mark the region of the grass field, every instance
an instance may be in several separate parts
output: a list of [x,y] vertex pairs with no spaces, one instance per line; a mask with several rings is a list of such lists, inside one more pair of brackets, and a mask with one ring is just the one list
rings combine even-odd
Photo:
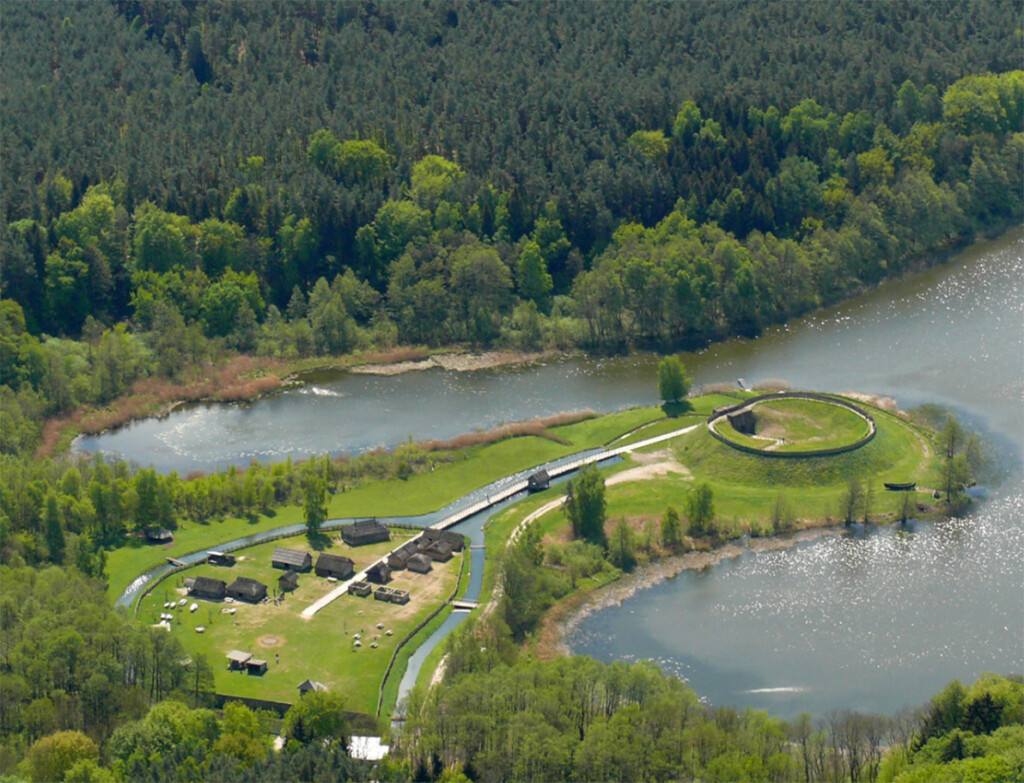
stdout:
[[756,435],[752,436],[737,431],[726,417],[720,418],[714,425],[718,433],[732,442],[757,450],[791,453],[839,448],[852,444],[868,435],[870,428],[866,420],[848,408],[817,400],[794,398],[782,398],[757,403],[753,409],[756,422]]
[[[371,516],[401,516],[428,513],[496,479],[581,450],[600,446],[624,433],[651,421],[666,420],[664,412],[658,406],[632,409],[552,429],[551,433],[564,443],[537,436],[515,437],[489,445],[471,447],[459,453],[454,461],[440,466],[432,472],[416,474],[405,480],[376,481],[329,497],[328,513],[329,518]],[[180,520],[173,544],[153,547],[133,538],[124,546],[108,553],[107,570],[111,601],[116,600],[137,576],[165,562],[167,558],[212,548],[224,542],[260,531],[304,522],[300,506],[284,506],[269,515],[260,515],[253,520],[233,517],[204,524]]]
[[[800,524],[816,524],[839,515],[839,502],[851,479],[858,479],[872,486],[871,514],[876,519],[899,510],[903,494],[884,491],[883,482],[917,481],[920,487],[935,486],[940,480],[938,465],[924,432],[887,412],[865,406],[876,420],[878,434],[872,441],[856,451],[841,455],[781,460],[742,453],[712,438],[704,426],[674,440],[648,447],[642,459],[625,458],[624,463],[602,470],[607,477],[655,461],[676,462],[689,473],[666,470],[656,478],[609,485],[606,490],[608,529],[622,517],[639,529],[646,520],[659,520],[668,506],[673,506],[685,517],[687,500],[696,482],[707,482],[713,490],[718,528],[727,537],[749,532],[757,535],[769,532],[778,496],[782,498],[788,515]],[[493,522],[494,538],[500,538],[520,520],[565,489],[555,487],[544,494],[532,496],[507,510]],[[560,507],[549,512],[535,522],[548,539],[566,540],[569,521]],[[665,423],[672,420],[658,420],[630,436],[638,440],[673,428]],[[841,407],[822,405],[828,409],[849,412],[851,428],[863,425],[863,419]],[[927,500],[926,493],[918,493],[918,499]]]
[[[379,684],[398,643],[454,591],[462,561],[460,556],[436,565],[429,574],[395,571],[390,586],[411,591],[411,601],[404,606],[367,598],[343,595],[307,621],[299,615],[304,608],[337,586],[311,572],[299,575],[299,587],[278,603],[271,601],[255,605],[194,599],[200,609],[190,612],[191,597],[185,607],[166,610],[163,603],[184,597],[183,578],[204,575],[230,581],[244,575],[268,585],[268,596],[277,594],[277,579],[283,572],[270,566],[271,553],[277,545],[309,550],[304,536],[260,545],[239,552],[239,562],[229,569],[205,564],[185,570],[159,585],[141,601],[138,617],[141,621],[156,624],[162,612],[174,612],[171,629],[189,653],[205,655],[213,670],[217,692],[288,702],[296,699],[296,686],[307,677],[322,682],[333,691],[346,695],[346,709],[373,714],[376,710]],[[395,530],[392,541],[353,549],[335,540],[327,551],[351,557],[359,570],[414,534]],[[225,655],[236,648],[268,661],[268,672],[260,677],[227,670]],[[353,645],[356,633],[361,634],[362,647]],[[197,625],[205,628],[204,633],[196,633]]]

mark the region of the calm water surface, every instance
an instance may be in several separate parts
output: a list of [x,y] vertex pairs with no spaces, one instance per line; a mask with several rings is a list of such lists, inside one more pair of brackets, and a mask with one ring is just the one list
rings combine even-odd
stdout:
[[[985,670],[1024,671],[1024,344],[1024,228],[973,247],[942,266],[885,286],[858,299],[770,330],[756,340],[733,340],[685,358],[697,384],[782,379],[796,387],[886,394],[908,407],[927,402],[948,406],[985,434],[1008,476],[976,514],[961,520],[921,524],[906,534],[888,529],[827,538],[783,552],[745,555],[704,572],[683,574],[583,620],[571,642],[573,650],[605,660],[651,658],[688,680],[698,693],[716,704],[752,705],[786,716],[841,707],[887,712],[924,701],[955,676],[969,681]],[[444,437],[533,416],[586,408],[605,411],[654,400],[657,357],[643,355],[603,360],[575,359],[516,369],[458,373],[433,370],[386,378],[343,374],[248,405],[200,406],[80,442],[79,448],[114,452],[164,471],[186,471],[317,453],[354,452],[413,439]]]

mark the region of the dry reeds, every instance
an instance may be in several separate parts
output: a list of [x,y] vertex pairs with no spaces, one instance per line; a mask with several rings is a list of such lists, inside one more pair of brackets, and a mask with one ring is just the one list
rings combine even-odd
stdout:
[[448,440],[435,439],[415,443],[417,447],[425,451],[445,451],[461,449],[473,446],[492,443],[512,437],[527,436],[544,437],[564,445],[564,442],[548,429],[554,427],[562,426],[593,418],[596,414],[592,409],[574,412],[564,412],[551,416],[507,424],[484,432],[465,433]]
[[81,433],[95,434],[134,420],[167,412],[170,404],[178,402],[195,402],[208,399],[230,401],[253,399],[278,387],[285,365],[277,360],[238,355],[221,366],[207,365],[203,374],[183,382],[154,377],[138,380],[132,385],[130,393],[101,408],[86,405],[80,406],[66,416],[51,418],[45,423],[36,457],[50,457],[59,444],[63,433],[69,425]]
[[430,351],[425,348],[403,346],[386,350],[365,352],[361,357],[367,364],[389,364],[410,361],[418,361],[430,357]]

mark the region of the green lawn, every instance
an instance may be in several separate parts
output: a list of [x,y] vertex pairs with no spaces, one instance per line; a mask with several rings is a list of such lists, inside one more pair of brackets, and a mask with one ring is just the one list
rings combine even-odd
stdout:
[[[189,653],[205,655],[214,672],[217,692],[290,702],[296,697],[296,686],[307,677],[323,682],[333,691],[346,695],[346,709],[372,714],[376,711],[380,681],[397,646],[426,616],[450,596],[456,584],[462,560],[458,556],[447,563],[436,563],[429,574],[396,571],[390,586],[410,590],[411,602],[403,606],[344,594],[309,620],[301,618],[300,611],[338,585],[309,572],[299,576],[299,587],[279,604],[270,602],[254,605],[187,598],[187,606],[168,610],[163,603],[183,597],[181,584],[186,576],[206,575],[230,581],[241,575],[258,579],[269,586],[268,596],[278,593],[276,580],[283,572],[270,567],[270,556],[275,545],[307,549],[304,536],[240,550],[238,564],[230,568],[201,565],[185,570],[159,585],[141,601],[138,616],[142,622],[156,623],[161,612],[174,611],[173,630]],[[335,541],[328,551],[353,558],[358,570],[414,534],[409,531],[395,535],[392,541],[353,549]],[[225,654],[236,648],[268,661],[268,672],[260,677],[227,670]],[[362,647],[354,647],[354,634],[362,634]],[[188,610],[194,599],[200,608],[193,613]],[[204,633],[196,633],[196,626],[206,627]],[[234,607],[236,614],[224,613]]]
[[[405,516],[431,512],[495,479],[574,452],[579,448],[559,444],[546,438],[528,436],[513,438],[490,445],[468,449],[453,462],[442,465],[430,473],[416,474],[408,479],[372,482],[352,490],[335,494],[329,500],[328,514],[330,518],[373,516]],[[212,548],[227,541],[260,531],[304,522],[302,508],[297,505],[277,508],[273,515],[259,515],[255,521],[237,518],[203,524],[181,520],[173,543],[168,546],[150,546],[133,539],[129,544],[108,553],[107,569],[111,600],[116,600],[136,577],[173,557]]]
[[[818,520],[839,515],[839,501],[852,477],[872,484],[872,516],[899,511],[903,494],[884,491],[883,482],[917,481],[923,488],[939,482],[938,461],[925,455],[926,433],[884,411],[865,406],[874,416],[879,432],[872,441],[856,451],[836,456],[799,459],[775,459],[742,453],[712,438],[703,426],[674,440],[643,449],[646,453],[666,451],[692,473],[692,478],[672,471],[656,479],[628,482],[606,488],[607,519],[659,520],[668,506],[674,506],[685,516],[687,499],[696,481],[706,481],[713,490],[718,526],[726,536],[765,532],[772,517],[777,496],[782,495],[790,515],[800,520]],[[487,532],[489,548],[493,537],[496,546],[520,520],[565,489],[557,487],[522,501],[495,518]],[[564,538],[568,522],[561,507],[541,517],[536,523],[543,534]],[[638,440],[672,428],[666,422],[676,420],[657,420],[629,437]],[[638,463],[627,455],[622,463],[602,470],[608,476],[636,467]],[[864,421],[850,413],[858,423]]]
[[[848,408],[816,400],[793,398],[785,398],[758,403],[753,409],[757,424],[756,429],[758,437],[753,437],[735,430],[726,417],[716,423],[717,432],[729,440],[748,447],[763,450],[772,445],[772,451],[787,452],[798,452],[837,448],[854,443],[868,434],[869,430],[868,422]],[[782,446],[776,447],[776,440],[783,440]]]

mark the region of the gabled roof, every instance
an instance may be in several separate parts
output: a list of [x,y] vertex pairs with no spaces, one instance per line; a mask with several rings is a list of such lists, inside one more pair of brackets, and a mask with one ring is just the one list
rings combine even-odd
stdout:
[[226,583],[222,580],[204,576],[196,576],[191,588],[193,592],[223,594],[226,588]]
[[247,594],[251,596],[255,596],[266,592],[266,585],[256,580],[246,577],[239,577],[227,588],[232,592]]
[[321,553],[316,562],[316,569],[345,570],[349,568],[354,568],[354,561],[349,558],[344,556],[326,553]]
[[453,551],[461,551],[465,545],[465,540],[462,534],[449,530],[443,530],[428,528],[423,531],[422,539],[425,543],[421,546],[421,550],[425,548],[428,544],[437,541],[445,542]]
[[289,570],[280,576],[278,580],[279,584],[297,585],[298,581],[298,575],[296,571]]
[[310,679],[306,679],[297,686],[300,693],[304,693],[312,691],[328,691],[327,687],[322,683]]
[[431,560],[429,557],[423,554],[415,554],[409,558],[407,566],[411,568],[415,565],[426,570],[432,570]]
[[242,665],[252,659],[252,653],[236,650],[232,650],[225,656],[231,661],[240,665]]
[[311,561],[311,557],[310,553],[304,551],[282,547],[276,547],[272,557],[272,563],[302,568],[308,567]]

